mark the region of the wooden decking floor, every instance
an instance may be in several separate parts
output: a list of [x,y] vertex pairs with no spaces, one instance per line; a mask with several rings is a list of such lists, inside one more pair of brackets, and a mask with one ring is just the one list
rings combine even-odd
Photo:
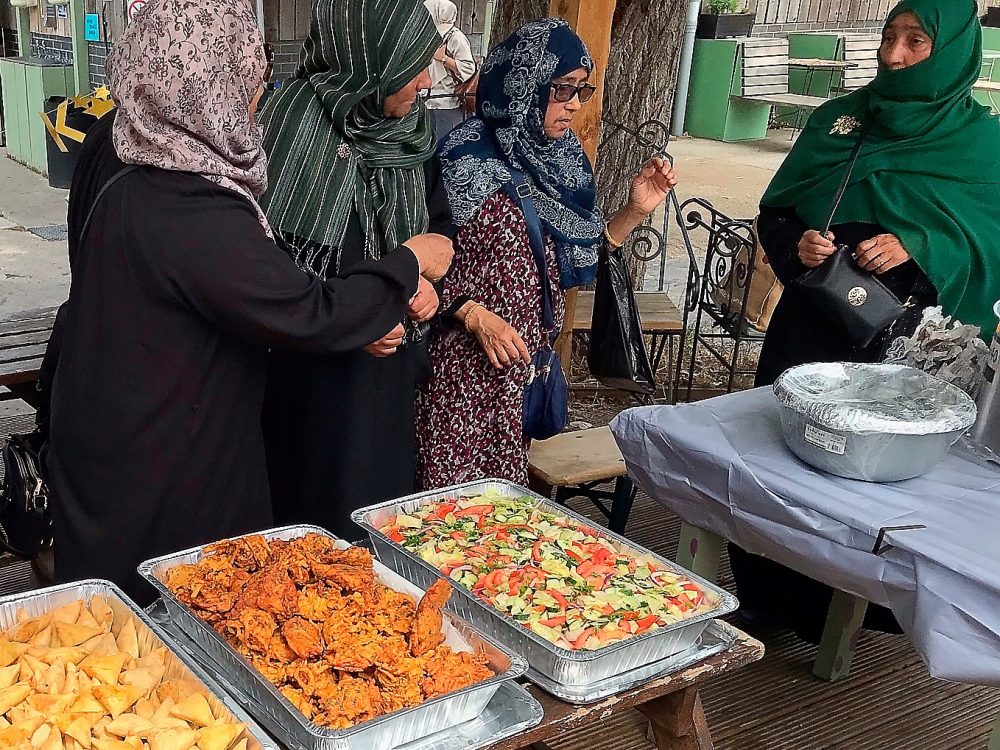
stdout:
[[[990,730],[1000,711],[1000,690],[944,682],[932,679],[904,636],[864,633],[850,678],[836,683],[825,683],[812,676],[810,669],[817,650],[785,630],[756,634],[768,649],[763,661],[711,683],[701,692],[717,750],[984,750]],[[653,746],[646,738],[646,722],[637,712],[630,710],[610,715],[602,726],[551,742],[552,750],[650,750]],[[676,554],[680,522],[644,494],[639,494],[627,530],[628,537],[670,559]],[[0,595],[31,589],[35,585],[30,566],[4,557],[0,562]],[[0,432],[27,431],[31,426],[30,418],[0,418]],[[725,557],[721,574],[721,584],[732,590],[732,578]],[[593,516],[584,501],[577,501],[573,508]]]

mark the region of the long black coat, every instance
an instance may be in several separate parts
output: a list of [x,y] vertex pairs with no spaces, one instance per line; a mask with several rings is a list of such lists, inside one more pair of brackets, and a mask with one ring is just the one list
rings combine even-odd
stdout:
[[143,559],[271,525],[272,518],[260,421],[268,347],[319,352],[354,350],[383,336],[401,320],[418,281],[417,258],[406,248],[395,251],[378,263],[359,263],[342,277],[324,282],[305,275],[265,234],[248,200],[197,175],[144,167],[118,181],[98,203],[91,228],[81,244],[75,239],[97,192],[110,175],[122,168],[110,141],[110,118],[90,132],[76,169],[70,203],[72,287],[59,324],[51,400],[51,421],[47,465],[54,501],[56,575],[61,581],[98,576],[113,580],[142,603],[153,594],[134,571]]

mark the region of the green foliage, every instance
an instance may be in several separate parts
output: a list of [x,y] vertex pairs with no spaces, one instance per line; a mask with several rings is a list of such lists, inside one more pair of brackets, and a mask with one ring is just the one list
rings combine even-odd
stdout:
[[740,0],[709,0],[709,12],[718,15],[739,13],[743,8],[744,3]]

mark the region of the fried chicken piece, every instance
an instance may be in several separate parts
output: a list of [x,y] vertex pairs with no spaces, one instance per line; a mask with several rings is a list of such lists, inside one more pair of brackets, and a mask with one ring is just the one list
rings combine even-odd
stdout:
[[309,558],[324,562],[329,562],[325,556],[331,552],[336,551],[336,545],[334,541],[325,535],[314,533],[309,533],[305,535],[289,541],[289,545],[301,552]]
[[368,569],[335,563],[331,564],[312,562],[312,569],[317,579],[321,580],[327,584],[338,588],[344,592],[363,592],[371,589],[375,582],[375,577],[373,569]]
[[410,649],[414,656],[420,656],[432,650],[444,641],[444,636],[442,632],[443,620],[441,610],[450,597],[452,589],[448,581],[439,578],[430,586],[418,604],[409,639]]
[[457,652],[446,646],[442,646],[425,656],[423,668],[426,675],[420,684],[424,697],[428,699],[462,689],[493,677],[494,673],[487,664],[485,657],[465,652]]
[[[201,610],[200,614],[211,622],[220,620],[228,612],[232,609],[236,601],[236,594],[219,584],[212,581],[206,581],[187,579],[183,585],[176,586],[170,583],[166,584],[177,594],[177,596],[183,603],[196,610]],[[216,616],[214,617],[206,617],[207,612]]]
[[250,650],[258,653],[267,654],[278,626],[273,617],[267,612],[260,609],[250,608],[241,609],[236,618],[228,620],[223,624],[221,632],[229,641],[239,643],[245,646]]
[[368,611],[371,623],[378,631],[387,635],[396,634],[406,635],[411,631],[416,611],[416,606],[412,597],[384,586],[376,586],[365,594],[365,606]]
[[286,699],[308,719],[312,719],[315,715],[316,711],[313,705],[300,690],[287,685],[278,689]]
[[294,548],[289,548],[288,551],[278,557],[277,564],[287,570],[293,581],[298,586],[303,586],[309,583],[314,579],[311,559],[299,550]]
[[293,614],[297,605],[298,593],[293,581],[287,571],[276,565],[263,570],[254,575],[239,595],[235,607],[240,609],[247,608],[260,609],[271,614],[281,622]]
[[311,584],[299,590],[298,599],[295,615],[314,622],[322,623],[334,616],[335,612],[345,607],[345,600],[341,595],[338,590],[329,588],[320,584]]
[[316,718],[316,722],[332,728],[347,728],[359,723],[375,718],[385,712],[385,706],[379,688],[371,679],[344,675],[339,680],[335,688],[329,693],[321,704],[322,712]]
[[268,542],[260,535],[252,535],[243,538],[226,540],[205,547],[206,556],[221,558],[229,561],[233,567],[249,572],[255,572],[266,566],[272,557]]
[[324,660],[334,668],[348,672],[362,672],[372,667],[380,651],[386,647],[386,639],[364,623],[345,623],[335,618],[324,625],[323,636],[328,648],[323,656]]
[[294,617],[281,625],[281,632],[290,649],[301,659],[309,659],[321,656],[324,651],[324,645],[321,634],[315,625],[305,619]]
[[274,685],[280,687],[289,681],[287,664],[281,663],[259,654],[251,653],[239,652],[245,657],[250,665],[268,681]]
[[408,655],[404,643],[402,648],[382,650],[376,659],[375,678],[381,690],[386,710],[391,712],[420,704],[424,699],[421,683],[424,677],[423,660]]
[[275,661],[286,665],[291,663],[297,659],[297,655],[292,651],[283,635],[278,631],[273,636],[267,652],[270,658]]
[[287,666],[285,670],[285,676],[288,683],[300,689],[305,696],[318,705],[322,697],[328,695],[335,687],[338,681],[338,673],[332,668],[323,662],[313,662],[302,660],[298,660]]
[[338,564],[372,570],[372,556],[369,550],[361,547],[351,547],[342,550],[337,548],[334,542],[327,537],[313,533],[292,541],[297,548],[310,559],[323,564]]

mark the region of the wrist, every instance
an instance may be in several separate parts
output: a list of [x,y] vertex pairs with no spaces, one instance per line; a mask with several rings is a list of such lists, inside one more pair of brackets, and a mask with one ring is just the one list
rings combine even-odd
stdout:
[[647,212],[642,208],[630,202],[622,208],[622,219],[631,225],[632,228],[639,225],[648,218],[651,212]]

